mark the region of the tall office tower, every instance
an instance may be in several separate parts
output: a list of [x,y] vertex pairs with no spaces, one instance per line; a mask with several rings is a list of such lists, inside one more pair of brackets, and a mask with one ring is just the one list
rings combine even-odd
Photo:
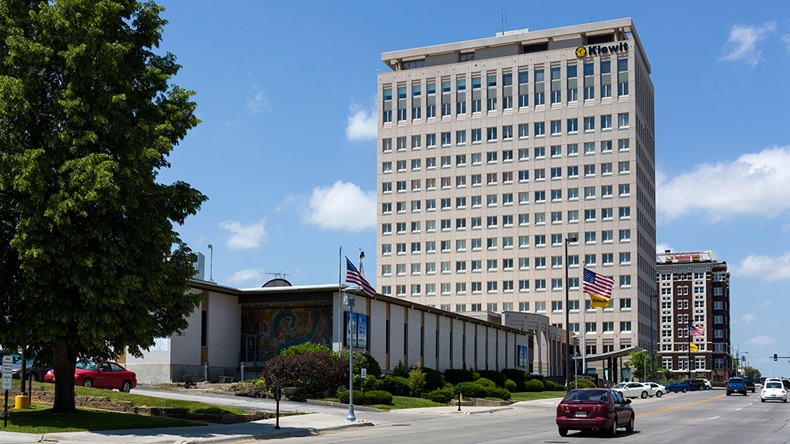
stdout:
[[[650,340],[649,298],[655,295],[654,93],[650,77],[651,70],[631,18],[538,31],[524,30],[500,33],[496,37],[383,53],[382,60],[390,70],[378,74],[378,186],[377,285],[384,294],[451,311],[520,311],[546,314],[552,324],[585,333],[586,356],[602,355],[632,346],[648,347]],[[582,267],[615,279],[610,308],[580,311]],[[570,324],[565,326],[565,310],[569,310]],[[571,303],[565,304],[567,284]]]
[[[731,353],[738,352],[731,349],[730,322],[730,295],[729,274],[726,262],[720,262],[715,251],[673,252],[668,251],[657,255],[657,275],[660,307],[659,311],[661,367],[673,371],[679,377],[703,377],[716,382],[725,382],[733,371]],[[689,362],[691,362],[691,371],[689,374]]]

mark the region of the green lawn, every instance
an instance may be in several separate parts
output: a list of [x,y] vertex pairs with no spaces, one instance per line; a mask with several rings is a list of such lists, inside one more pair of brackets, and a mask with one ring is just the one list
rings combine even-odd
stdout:
[[[189,408],[192,413],[229,414],[245,414],[244,410],[238,408],[221,406],[197,402],[160,398],[134,394],[134,388],[131,393],[76,386],[75,391],[76,395],[89,396],[104,396],[108,397],[113,401],[130,401],[136,406],[175,408]],[[50,385],[54,391],[54,386]]]
[[31,409],[11,410],[7,427],[0,430],[4,431],[39,434],[49,433],[106,430],[193,426],[203,424],[175,419],[142,416],[131,414],[83,409],[79,409],[76,413],[70,414],[52,413],[50,404],[32,403]]
[[542,392],[520,392],[512,393],[511,401],[525,401],[541,399],[554,398],[561,398],[565,396],[566,392],[564,391],[544,391]]
[[393,396],[393,405],[370,405],[372,407],[383,410],[391,410],[402,409],[417,408],[434,407],[445,406],[445,404],[440,404],[426,399],[401,396]]
[[[44,433],[86,431],[188,426],[202,424],[183,420],[145,416],[116,412],[111,412],[79,408],[77,412],[72,414],[52,413],[50,404],[33,402],[30,409],[11,410],[7,428],[0,430],[12,432],[33,433],[37,434]],[[133,394],[115,391],[77,386],[75,390],[76,395],[87,396],[108,397],[112,401],[130,401],[136,406],[171,408],[188,408],[192,413],[215,414],[245,414],[244,410],[238,408],[221,406],[197,402],[168,399]],[[34,383],[44,387],[49,391],[54,391],[54,384]]]

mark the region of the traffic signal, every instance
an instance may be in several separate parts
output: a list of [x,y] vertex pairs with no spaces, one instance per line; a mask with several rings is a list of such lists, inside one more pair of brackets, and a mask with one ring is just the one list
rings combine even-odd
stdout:
[[778,355],[776,354],[773,355],[773,360],[776,361],[778,360]]

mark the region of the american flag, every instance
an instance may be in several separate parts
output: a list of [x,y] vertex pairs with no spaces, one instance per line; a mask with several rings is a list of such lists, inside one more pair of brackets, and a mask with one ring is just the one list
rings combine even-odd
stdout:
[[376,292],[372,286],[364,277],[360,272],[346,256],[347,268],[346,282],[355,284],[362,288],[364,294],[368,297],[372,298],[375,296]]
[[689,335],[692,336],[703,336],[704,334],[704,330],[702,326],[695,326],[691,324],[688,325]]
[[606,276],[596,273],[585,268],[583,271],[583,292],[605,298],[610,300],[614,280]]

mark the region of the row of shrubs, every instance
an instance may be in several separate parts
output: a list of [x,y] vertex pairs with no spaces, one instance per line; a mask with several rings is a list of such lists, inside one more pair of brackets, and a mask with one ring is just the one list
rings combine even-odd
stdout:
[[[408,369],[400,362],[389,375],[382,375],[380,365],[371,355],[354,352],[354,401],[362,403],[362,389],[358,397],[356,388],[364,389],[364,404],[391,404],[393,396],[421,397],[440,403],[447,403],[457,397],[459,391],[466,397],[485,397],[509,400],[512,392],[537,392],[547,390],[564,390],[563,386],[518,369],[492,370],[448,369],[444,373],[417,365]],[[341,402],[348,402],[348,351],[334,352],[318,344],[304,343],[284,350],[280,355],[270,360],[261,375],[265,385],[272,388],[275,384],[300,387],[308,397],[324,397],[337,396]],[[359,376],[362,368],[366,368],[368,376],[364,379]]]

